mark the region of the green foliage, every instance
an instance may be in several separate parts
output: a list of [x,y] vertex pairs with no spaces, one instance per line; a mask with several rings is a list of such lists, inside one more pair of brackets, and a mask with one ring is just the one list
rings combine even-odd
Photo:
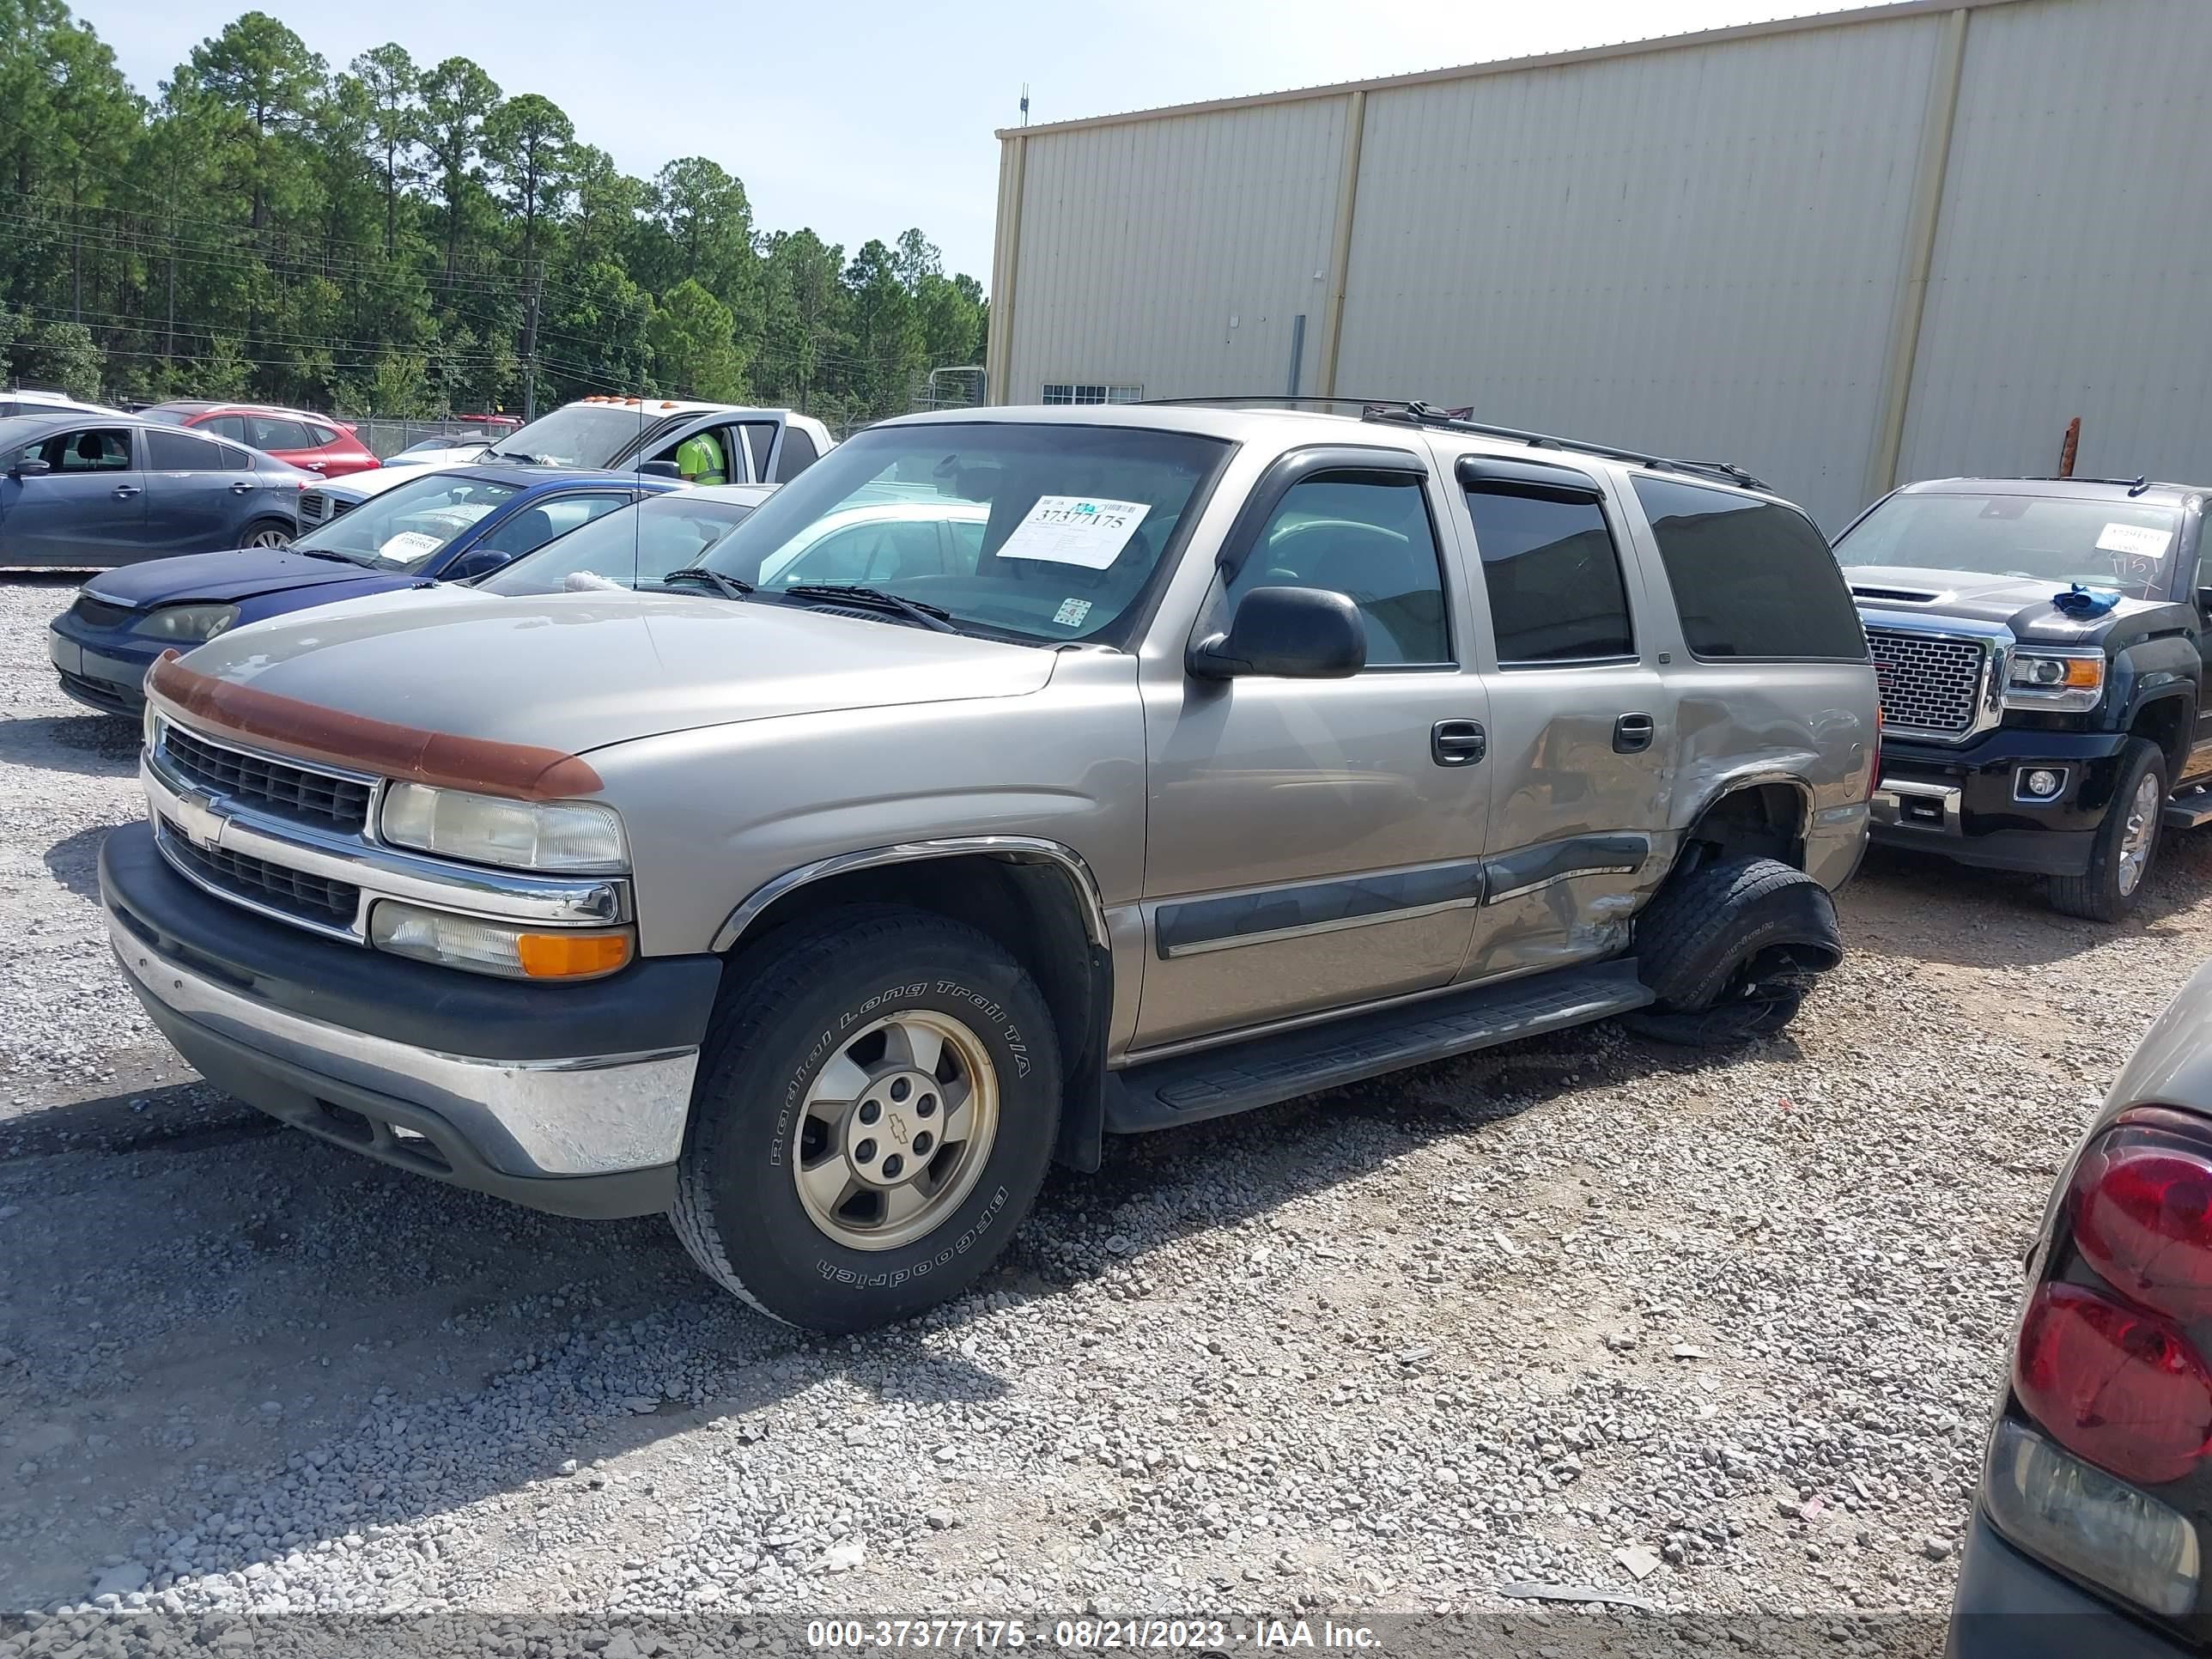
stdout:
[[[150,105],[130,88],[107,46],[60,0],[0,0],[0,375],[94,395],[246,397],[398,416],[515,409],[528,392],[541,408],[588,392],[667,392],[801,408],[833,422],[879,417],[912,407],[932,368],[980,362],[988,311],[977,282],[944,272],[940,254],[918,228],[848,253],[808,230],[761,231],[742,181],[710,157],[678,157],[648,180],[627,175],[542,95],[505,96],[485,68],[459,56],[423,67],[398,42],[370,48],[337,71],[270,14],[251,10],[193,48]],[[956,375],[934,389],[958,394],[972,383]]]
[[62,322],[38,323],[27,314],[9,318],[0,313],[0,326],[7,331],[0,339],[0,361],[4,361],[6,376],[21,383],[90,400],[100,388],[101,356],[89,330],[80,324]]
[[718,402],[735,402],[744,396],[744,357],[734,341],[732,312],[697,282],[688,278],[671,290],[648,325],[654,378],[659,388],[684,397]]

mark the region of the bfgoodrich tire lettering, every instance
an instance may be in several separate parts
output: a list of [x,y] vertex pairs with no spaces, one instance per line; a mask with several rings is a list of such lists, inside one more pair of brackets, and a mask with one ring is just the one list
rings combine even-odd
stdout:
[[[778,936],[732,967],[708,1034],[672,1215],[679,1238],[708,1275],[769,1316],[817,1331],[845,1332],[894,1321],[964,1292],[1000,1255],[1040,1189],[1056,1135],[1060,1080],[1055,1036],[1038,989],[1008,954],[977,930],[925,913],[887,907],[852,907]],[[885,1166],[915,1157],[922,1134],[950,1136],[963,1100],[971,1139],[927,1149],[945,1158],[947,1181],[900,1218],[891,1216],[890,1197],[920,1187],[919,1172],[892,1182]],[[830,1168],[840,1158],[852,1199],[841,1207]],[[892,1086],[903,1119],[892,1138]],[[928,1052],[931,1033],[944,1040],[941,1054]],[[972,1169],[951,1155],[972,1150]],[[984,1090],[991,1118],[984,1144]]]

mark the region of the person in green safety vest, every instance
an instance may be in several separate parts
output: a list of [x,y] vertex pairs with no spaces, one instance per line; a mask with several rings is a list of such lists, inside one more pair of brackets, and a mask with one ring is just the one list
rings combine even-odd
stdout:
[[713,430],[705,428],[680,442],[675,453],[675,462],[680,477],[688,483],[706,485],[720,484],[727,481],[722,443]]

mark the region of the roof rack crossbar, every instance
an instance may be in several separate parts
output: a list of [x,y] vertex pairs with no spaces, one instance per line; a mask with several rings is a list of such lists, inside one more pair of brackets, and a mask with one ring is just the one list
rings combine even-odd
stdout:
[[1443,428],[1522,443],[1534,448],[1577,451],[1615,460],[1700,477],[1734,486],[1772,493],[1771,486],[1747,470],[1729,462],[1675,458],[1454,416],[1417,400],[1299,394],[1234,394],[1147,399],[1144,403],[1160,405],[1274,406],[1312,404],[1358,406],[1364,419]]

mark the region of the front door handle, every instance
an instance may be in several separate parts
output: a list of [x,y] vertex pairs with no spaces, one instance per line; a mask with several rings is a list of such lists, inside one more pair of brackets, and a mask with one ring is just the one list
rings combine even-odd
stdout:
[[129,484],[118,484],[112,489],[115,498],[126,500],[135,497],[141,493],[139,487]]
[[1639,753],[1650,748],[1655,736],[1656,726],[1653,717],[1647,714],[1632,713],[1620,715],[1616,720],[1613,731],[1613,749],[1621,754]]
[[1486,733],[1481,723],[1469,720],[1447,720],[1436,722],[1431,730],[1431,750],[1432,760],[1440,766],[1456,767],[1479,763],[1486,754]]

